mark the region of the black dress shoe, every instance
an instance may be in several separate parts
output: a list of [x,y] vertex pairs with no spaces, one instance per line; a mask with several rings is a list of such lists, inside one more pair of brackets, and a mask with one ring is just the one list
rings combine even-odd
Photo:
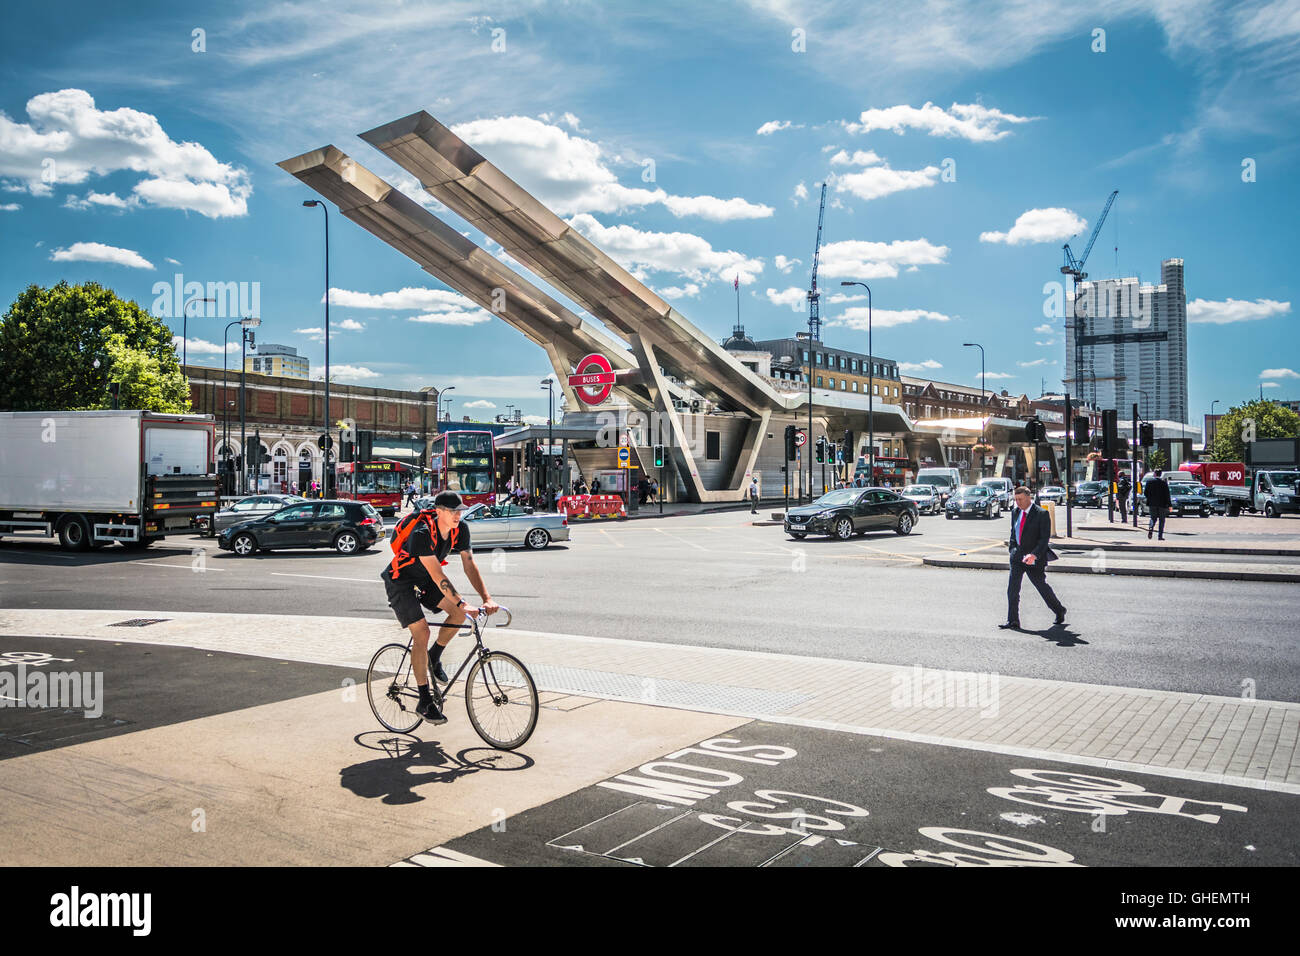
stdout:
[[1061,625],[1065,623],[1067,610],[1064,606],[1060,611],[1056,613],[1055,620],[1055,625]]
[[1016,621],[1010,621],[998,624],[998,629],[1020,629],[1020,622]]

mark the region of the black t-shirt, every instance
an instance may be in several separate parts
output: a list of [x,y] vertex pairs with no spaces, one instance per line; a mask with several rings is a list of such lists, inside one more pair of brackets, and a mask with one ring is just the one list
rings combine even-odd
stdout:
[[[434,586],[433,579],[419,558],[423,556],[436,556],[440,563],[452,552],[467,553],[471,551],[470,530],[463,521],[455,531],[455,542],[454,547],[449,536],[445,537],[438,532],[435,519],[431,522],[419,520],[404,542],[404,550],[417,560],[412,564],[402,566],[398,581],[407,581],[423,590],[431,590]],[[391,565],[382,573],[391,579]]]

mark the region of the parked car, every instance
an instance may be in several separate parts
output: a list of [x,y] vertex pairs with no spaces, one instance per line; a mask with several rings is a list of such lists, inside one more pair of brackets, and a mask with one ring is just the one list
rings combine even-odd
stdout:
[[916,504],[919,514],[938,514],[942,507],[942,499],[936,487],[930,484],[911,484],[902,489],[901,496]]
[[[1171,502],[1170,515],[1180,517],[1191,516],[1209,517],[1214,508],[1213,502],[1200,493],[1209,490],[1198,484],[1180,483],[1169,483],[1169,489]],[[1136,507],[1139,515],[1148,515],[1148,511],[1145,494],[1138,494]]]
[[1049,485],[1042,488],[1038,493],[1038,498],[1039,502],[1052,502],[1059,505],[1064,503],[1066,492],[1065,488],[1061,486]]
[[808,505],[789,509],[784,522],[784,531],[797,541],[811,534],[825,534],[843,540],[871,531],[893,530],[898,535],[908,535],[915,525],[919,514],[917,504],[888,489],[878,488],[847,488],[829,492]]
[[950,520],[966,515],[996,518],[1001,514],[1001,503],[994,491],[982,485],[965,485],[959,487],[955,493],[949,498],[945,506],[945,516]]
[[[534,508],[520,506],[503,499],[498,505],[479,504],[467,509],[462,516],[462,522],[470,522],[473,547],[526,547],[533,550],[545,548],[551,541],[570,541],[570,527],[566,515],[535,512]],[[434,510],[434,497],[426,496],[415,499],[415,510]]]
[[1009,479],[1004,477],[988,477],[979,479],[978,485],[990,489],[997,497],[1002,508],[1009,510],[1012,506],[1013,500],[1014,483]]
[[215,528],[218,533],[228,527],[246,521],[271,514],[293,504],[305,501],[300,495],[278,494],[269,494],[248,496],[215,514]]
[[217,539],[220,549],[231,551],[240,556],[248,556],[259,550],[268,552],[281,549],[331,547],[341,554],[356,554],[372,547],[386,535],[382,519],[377,510],[366,501],[324,500],[294,504],[268,515],[233,525],[218,533]]
[[1076,487],[1073,504],[1077,507],[1085,508],[1090,507],[1102,508],[1106,506],[1107,498],[1109,493],[1108,484],[1102,481],[1087,481],[1079,483]]

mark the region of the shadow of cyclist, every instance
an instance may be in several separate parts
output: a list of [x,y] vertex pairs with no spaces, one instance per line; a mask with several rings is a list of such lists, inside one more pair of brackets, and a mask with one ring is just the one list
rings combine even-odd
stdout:
[[466,748],[453,755],[435,741],[423,741],[408,735],[376,734],[358,734],[355,742],[370,749],[383,749],[387,755],[341,768],[340,784],[358,796],[370,799],[380,798],[384,804],[399,805],[421,802],[424,798],[415,789],[430,784],[450,784],[462,777],[483,771],[511,771],[529,769],[535,762],[528,756],[515,752],[504,752],[482,747]]

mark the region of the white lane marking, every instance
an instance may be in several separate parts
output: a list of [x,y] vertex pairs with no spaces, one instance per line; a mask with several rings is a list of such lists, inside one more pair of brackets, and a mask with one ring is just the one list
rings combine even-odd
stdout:
[[175,565],[146,562],[134,566],[139,567],[170,568],[188,570],[199,572],[215,571],[220,572],[224,572],[230,569],[218,568],[208,568],[206,567],[198,568],[191,565]]
[[434,847],[422,853],[416,854],[407,860],[392,865],[400,866],[405,865],[432,867],[500,867],[501,865],[445,847]]
[[598,528],[598,530],[612,541],[618,548],[624,548],[627,546],[620,542],[604,528]]
[[340,581],[349,581],[367,583],[373,583],[382,579],[377,575],[373,578],[369,578],[361,579],[349,577],[316,575],[290,573],[284,572],[271,572],[272,576],[287,576],[301,578],[307,578]]
[[710,550],[692,542],[684,539],[665,531],[657,528],[653,530],[660,534],[673,539],[701,551],[705,551],[708,552]]

